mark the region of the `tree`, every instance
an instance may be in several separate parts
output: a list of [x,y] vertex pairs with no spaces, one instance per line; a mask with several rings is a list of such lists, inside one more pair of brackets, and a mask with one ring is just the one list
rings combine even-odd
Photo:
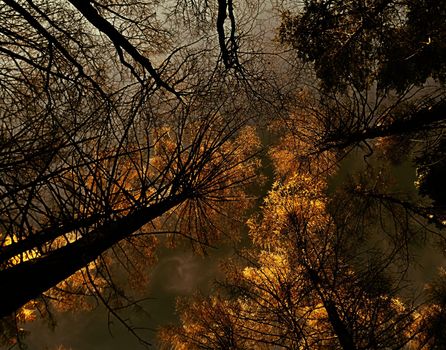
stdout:
[[[336,153],[339,159],[345,157],[353,150],[362,148],[364,157],[369,159],[375,153],[382,154],[381,161],[399,162],[411,161],[417,164],[419,193],[426,195],[429,187],[438,182],[433,179],[444,170],[441,153],[445,123],[444,74],[445,64],[443,38],[446,31],[444,27],[445,5],[427,1],[347,1],[305,1],[302,7],[295,12],[284,10],[278,38],[283,44],[291,46],[299,58],[313,66],[317,80],[302,91],[295,114],[300,114],[299,127],[294,131],[295,138],[307,140],[310,145],[305,157],[315,157],[329,151]],[[378,201],[389,209],[398,206],[406,212],[443,227],[444,208],[438,200],[431,205],[418,198],[409,199],[405,196],[375,192],[374,199],[370,198],[371,202]],[[361,196],[371,195],[373,191],[362,191]],[[311,124],[305,122],[311,120]]]
[[444,5],[434,1],[394,1],[390,0],[362,1],[329,1],[309,0],[304,2],[302,10],[299,14],[284,11],[279,34],[280,41],[289,44],[298,51],[299,56],[306,61],[314,63],[316,73],[327,89],[341,89],[352,84],[359,90],[367,90],[377,81],[379,91],[393,88],[402,91],[412,84],[421,85],[430,77],[444,83],[445,52],[444,39],[445,32],[444,22],[446,11]]
[[[150,254],[155,241],[149,236],[157,234],[156,220],[169,222],[172,227],[189,229],[182,234],[203,245],[214,238],[209,236],[215,215],[225,211],[225,202],[242,199],[241,186],[255,177],[257,141],[252,128],[243,128],[262,101],[240,104],[253,89],[248,80],[234,78],[224,57],[222,66],[219,56],[226,47],[209,46],[212,38],[208,31],[187,30],[178,17],[169,25],[165,25],[163,16],[156,13],[157,4],[150,2],[82,2],[26,1],[4,0],[0,11],[1,25],[0,69],[2,90],[0,138],[2,149],[0,156],[0,279],[4,287],[0,293],[0,316],[7,316],[86,266],[83,277],[90,285],[90,292],[99,294],[95,288],[93,271],[107,271],[105,252],[113,247],[125,247],[124,260],[144,245]],[[230,55],[234,55],[239,43],[233,42]],[[232,4],[227,4],[233,27]],[[229,41],[235,41],[234,27]],[[238,66],[245,62],[239,57]],[[46,293],[54,296],[55,290]]]
[[405,148],[409,145],[408,138],[419,138],[435,140],[444,128],[445,105],[444,96],[445,48],[443,38],[446,32],[444,25],[445,10],[444,5],[434,1],[305,1],[301,9],[295,12],[284,9],[281,25],[279,29],[279,39],[283,44],[291,46],[302,60],[313,65],[320,89],[311,89],[319,101],[317,106],[304,106],[305,113],[311,113],[320,123],[314,135],[315,153],[329,150],[348,151],[358,146],[364,146],[372,150],[371,140],[389,139]]
[[375,260],[362,260],[370,256],[371,248],[359,245],[349,231],[336,224],[327,211],[328,200],[323,193],[324,185],[323,181],[296,174],[284,185],[276,184],[265,200],[260,221],[250,221],[250,234],[255,246],[241,255],[241,263],[230,263],[226,270],[227,280],[222,284],[228,292],[205,299],[200,298],[180,306],[182,314],[182,326],[165,330],[162,336],[165,342],[175,349],[268,349],[272,348],[297,349],[371,349],[403,348],[419,335],[420,331],[416,323],[419,316],[415,307],[405,303],[397,294],[400,284],[399,277],[393,279],[388,265],[393,264],[394,252],[374,256]]
[[[267,197],[260,216],[249,222],[252,246],[240,253],[240,259],[227,265],[227,282],[216,296],[183,303],[184,328],[173,328],[163,336],[179,348],[340,348],[345,349],[441,346],[443,335],[438,326],[444,316],[441,296],[422,305],[399,294],[410,263],[409,248],[419,233],[430,232],[443,239],[444,218],[443,197],[432,190],[443,172],[444,96],[444,5],[433,1],[305,1],[300,13],[284,12],[278,39],[297,53],[298,65],[289,52],[267,52],[261,27],[254,27],[255,16],[261,5],[254,3],[233,4],[232,0],[160,2],[142,1],[4,0],[0,12],[0,119],[0,280],[2,284],[0,310],[5,343],[22,335],[15,323],[32,318],[35,310],[47,315],[52,308],[88,307],[99,301],[143,343],[149,345],[118,311],[137,302],[137,290],[123,290],[113,276],[125,269],[133,285],[143,284],[142,269],[152,262],[158,234],[187,238],[195,249],[203,249],[226,233],[232,240],[247,200],[243,187],[257,177],[259,141],[252,120],[265,123],[277,144],[267,146],[276,182]],[[416,161],[420,193],[429,195],[433,202],[405,193],[395,193],[372,153],[388,154],[399,147]],[[344,156],[360,145],[368,167],[339,190],[329,185]],[[233,225],[224,230],[221,222],[226,216]],[[441,289],[433,287],[431,293],[442,296]]]
[[[444,241],[444,235],[432,223],[443,226],[427,202],[412,198],[390,179],[391,170],[379,167],[372,161],[359,168],[360,172],[337,186],[326,184],[332,182],[339,164],[334,152],[312,153],[312,131],[317,130],[318,120],[314,115],[294,112],[285,120],[274,123],[270,127],[282,137],[270,151],[277,180],[265,199],[260,214],[248,222],[250,238],[253,245],[241,251],[238,257],[224,264],[225,280],[217,284],[215,292],[209,297],[199,295],[191,300],[180,300],[178,308],[181,319],[181,326],[164,328],[160,336],[163,343],[168,349],[339,349],[429,349],[442,348],[444,336],[440,325],[444,317],[444,281],[440,270],[440,279],[424,288],[427,293],[413,297],[417,282],[412,280],[409,271],[414,260],[413,246],[420,243],[429,234]],[[309,95],[300,97],[312,100]]]

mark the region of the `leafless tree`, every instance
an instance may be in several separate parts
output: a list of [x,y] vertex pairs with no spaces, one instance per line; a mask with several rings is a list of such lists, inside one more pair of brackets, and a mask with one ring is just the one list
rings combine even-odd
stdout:
[[[0,10],[0,73],[1,77],[0,128],[0,278],[2,282],[0,315],[5,317],[84,267],[84,280],[92,282],[91,263],[102,266],[102,277],[108,273],[102,255],[111,248],[114,253],[127,243],[121,261],[128,261],[132,249],[137,250],[136,237],[147,237],[159,231],[156,220],[168,223],[196,242],[206,244],[212,239],[211,232],[216,232],[212,217],[225,211],[225,202],[243,198],[240,187],[255,177],[257,142],[250,129],[244,127],[252,117],[274,107],[265,91],[278,91],[273,79],[253,79],[262,77],[262,66],[249,51],[240,52],[243,41],[243,21],[236,23],[232,1],[204,5],[203,14],[211,25],[207,28],[196,28],[188,23],[186,13],[194,10],[193,4],[186,4],[181,12],[174,4],[145,1],[100,1],[4,0]],[[100,295],[93,282],[89,291]],[[150,248],[153,242],[148,237],[144,244]],[[230,31],[226,33],[227,17]]]

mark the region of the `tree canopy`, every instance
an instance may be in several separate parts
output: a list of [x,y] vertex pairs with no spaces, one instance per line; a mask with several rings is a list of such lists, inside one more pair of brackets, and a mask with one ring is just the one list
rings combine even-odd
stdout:
[[0,0],[0,32],[0,344],[24,349],[26,342],[22,325],[39,317],[52,321],[58,312],[93,309],[100,304],[145,347],[157,346],[144,330],[127,319],[126,312],[145,297],[159,246],[187,242],[196,254],[206,254],[226,240],[234,247],[234,257],[222,263],[223,276],[210,292],[182,298],[178,303],[179,325],[166,326],[159,332],[159,346],[173,349],[442,349],[446,339],[442,325],[445,315],[445,271],[440,265],[434,279],[418,280],[414,277],[420,249],[438,250],[444,262],[446,210],[444,185],[445,153],[446,5],[440,1],[402,0],[306,0],[302,2],[215,1]]

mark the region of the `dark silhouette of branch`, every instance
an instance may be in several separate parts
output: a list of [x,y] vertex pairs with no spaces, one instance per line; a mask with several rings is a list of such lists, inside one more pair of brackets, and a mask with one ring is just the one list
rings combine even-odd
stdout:
[[362,127],[358,126],[358,130],[349,131],[348,129],[344,129],[328,131],[326,136],[320,141],[317,150],[313,153],[320,153],[329,150],[341,150],[352,147],[366,141],[382,137],[411,135],[418,132],[427,131],[442,127],[442,123],[446,120],[446,100],[442,100],[428,107],[425,107],[413,113],[409,112],[404,117],[400,117],[393,121],[379,125],[373,125],[369,127]]
[[[239,66],[237,55],[238,46],[236,36],[236,24],[234,15],[233,10],[233,5],[232,0],[218,0],[218,12],[216,24],[218,36],[219,44],[223,62],[226,68],[228,69]],[[226,37],[225,30],[225,22],[228,15],[230,20],[230,34],[228,38]]]
[[95,80],[85,73],[83,66],[79,63],[77,61],[60,42],[41,25],[34,16],[18,3],[13,0],[2,0],[6,4],[12,8],[25,18],[28,23],[34,28],[59,50],[63,55],[70,63],[74,65],[81,75],[85,77],[100,94],[103,98],[107,98],[108,95],[104,92],[101,86]]
[[[159,86],[174,94],[179,97],[179,93],[171,86],[162,79],[148,58],[141,54],[136,47],[129,42],[115,27],[100,15],[96,9],[92,6],[90,1],[78,0],[68,0],[91,24],[106,35],[113,43],[117,49],[121,60],[123,60],[123,56],[120,52],[121,49],[128,53],[128,54],[146,70]],[[128,63],[123,62],[129,67]]]
[[0,317],[4,317],[14,311],[27,302],[37,297],[48,289],[65,279],[100,256],[103,252],[134,232],[147,223],[158,217],[187,199],[187,194],[178,194],[146,208],[139,209],[123,218],[103,225],[95,229],[87,235],[70,244],[57,250],[49,252],[45,256],[27,261],[4,270],[0,271],[0,279],[5,286],[14,286],[14,288],[1,288],[0,297],[9,302],[0,304]]

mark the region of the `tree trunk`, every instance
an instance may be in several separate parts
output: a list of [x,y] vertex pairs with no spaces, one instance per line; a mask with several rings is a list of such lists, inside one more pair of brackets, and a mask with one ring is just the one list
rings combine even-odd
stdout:
[[322,141],[317,153],[332,149],[336,149],[341,150],[358,144],[367,140],[383,137],[405,135],[433,128],[436,123],[444,122],[446,119],[446,100],[442,100],[429,108],[425,108],[420,110],[413,115],[407,118],[398,119],[390,124],[381,126],[374,126],[349,133],[347,131],[341,130],[339,135],[330,136]]
[[323,287],[322,287],[320,279],[316,271],[311,268],[307,266],[309,278],[320,297],[328,316],[328,319],[335,334],[336,335],[343,350],[357,350],[351,333],[343,321],[340,317],[334,301],[329,298],[326,298],[322,292]]
[[147,223],[160,216],[181,203],[186,199],[186,195],[178,195],[166,199],[149,207],[139,209],[125,217],[95,229],[87,235],[70,244],[53,251],[42,257],[23,262],[10,268],[0,271],[0,281],[1,285],[0,292],[0,318],[8,315],[57,284],[99,257],[105,251],[121,240],[129,236]]

